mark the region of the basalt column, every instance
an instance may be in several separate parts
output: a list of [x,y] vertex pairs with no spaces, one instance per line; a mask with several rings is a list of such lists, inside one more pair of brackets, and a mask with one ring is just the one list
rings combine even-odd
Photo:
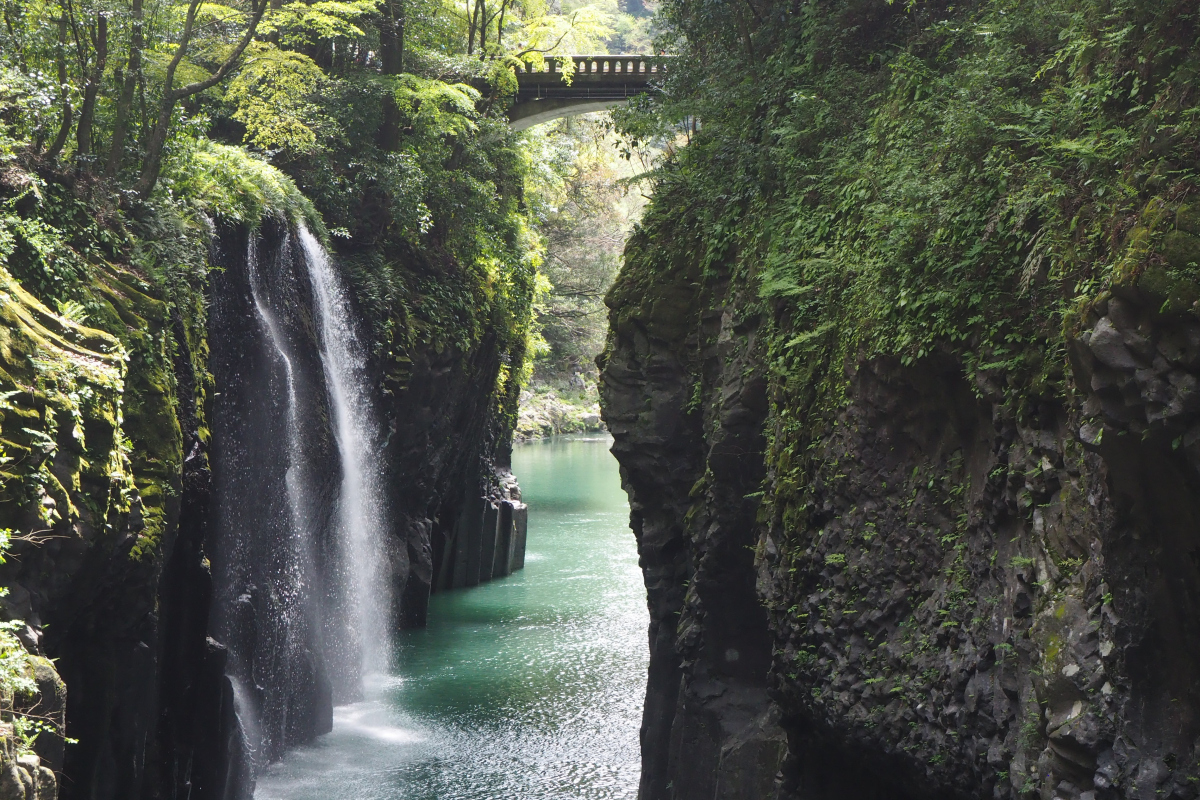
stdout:
[[507,485],[498,482],[497,496],[471,497],[458,508],[458,514],[452,527],[440,535],[434,556],[436,565],[434,591],[471,587],[490,580],[502,578],[524,567],[527,535],[527,506],[519,500],[519,492],[511,478]]
[[[640,800],[766,798],[773,789],[784,749],[778,713],[766,694],[771,648],[766,615],[755,592],[756,491],[764,473],[762,423],[766,413],[765,383],[758,362],[758,317],[704,308],[694,264],[679,257],[668,264],[653,262],[652,244],[636,234],[626,250],[627,269],[610,294],[611,332],[602,365],[601,399],[631,507],[631,524],[638,543],[650,607],[650,665],[641,738],[643,765]],[[641,268],[653,272],[659,282],[648,292],[639,283]]]

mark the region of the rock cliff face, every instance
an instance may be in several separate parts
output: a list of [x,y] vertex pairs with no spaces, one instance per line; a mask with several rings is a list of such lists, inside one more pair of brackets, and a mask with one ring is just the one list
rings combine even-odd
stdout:
[[[1019,414],[1005,396],[1002,374],[980,371],[973,382],[955,356],[934,353],[907,365],[886,358],[845,360],[845,401],[804,428],[808,449],[771,460],[768,445],[795,412],[771,380],[762,329],[785,318],[784,304],[763,302],[742,279],[702,273],[697,264],[704,247],[653,216],[627,248],[625,268],[609,298],[612,329],[601,367],[604,412],[629,498],[649,595],[651,663],[642,740],[642,800],[717,798],[1023,798],[1105,800],[1200,796],[1200,508],[1200,325],[1143,277],[1086,308],[1070,336],[1071,390],[1056,397],[1035,396]],[[767,508],[798,474],[809,494],[804,514],[778,516]]]
[[[356,676],[358,667],[332,663],[314,648],[319,632],[279,642],[275,616],[283,607],[259,574],[227,581],[232,552],[267,574],[279,548],[269,534],[285,516],[282,481],[237,472],[239,448],[281,452],[283,408],[271,387],[279,369],[269,367],[247,280],[248,229],[218,227],[208,259],[210,282],[198,288],[209,312],[164,302],[160,290],[130,267],[112,263],[98,270],[92,290],[103,299],[87,328],[54,314],[0,270],[5,296],[0,333],[0,377],[29,391],[2,395],[4,478],[0,527],[39,531],[38,542],[18,542],[2,571],[5,615],[29,621],[27,647],[55,659],[65,682],[65,725],[74,745],[43,733],[36,756],[18,757],[0,729],[0,796],[42,800],[54,796],[54,771],[60,797],[114,800],[141,797],[239,798],[253,790],[252,748],[262,760],[328,730],[338,679]],[[387,541],[395,624],[422,625],[439,552],[433,545],[465,515],[492,500],[509,527],[492,522],[514,554],[523,513],[516,484],[503,469],[514,410],[498,390],[501,366],[521,359],[486,333],[467,348],[420,343],[368,355],[367,370],[384,442],[380,455],[388,522]],[[254,235],[261,267],[286,314],[280,320],[294,348],[297,393],[309,419],[307,449],[336,461],[311,314],[311,291],[297,257],[277,255],[295,229],[269,218]],[[337,476],[333,470],[313,486],[312,507],[327,509]],[[333,541],[309,555],[334,570]],[[262,726],[251,735],[245,724],[250,701]],[[221,588],[245,583],[247,590],[227,603]],[[268,665],[277,655],[286,663],[282,673]]]
[[[57,659],[58,670],[73,688],[65,711],[70,732],[82,741],[49,761],[72,777],[63,795],[106,797],[127,796],[147,780],[144,767],[156,750],[156,695],[158,635],[158,551],[171,549],[180,512],[181,467],[179,430],[163,333],[173,325],[163,302],[143,292],[144,282],[122,265],[103,264],[95,272],[93,326],[89,328],[56,315],[1,270],[4,296],[0,377],[17,390],[5,393],[1,447],[5,455],[0,527],[33,534],[15,542],[3,570],[5,616],[30,623],[22,639],[29,650]],[[119,337],[99,331],[100,326],[123,332]]]
[[762,482],[766,386],[757,361],[756,319],[741,319],[720,307],[706,306],[694,266],[680,257],[669,274],[655,277],[638,269],[649,243],[645,231],[629,242],[626,268],[609,298],[612,311],[609,346],[602,359],[601,401],[631,505],[631,524],[637,537],[651,614],[649,679],[642,733],[642,798],[753,798],[770,796],[784,748],[784,735],[767,692],[772,643],[765,611],[755,590],[756,499],[752,496]]

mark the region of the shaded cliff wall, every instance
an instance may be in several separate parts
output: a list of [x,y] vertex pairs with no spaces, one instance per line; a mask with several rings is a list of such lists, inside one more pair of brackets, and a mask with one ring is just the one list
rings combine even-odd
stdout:
[[[1197,675],[1195,495],[1200,474],[1192,431],[1200,404],[1195,388],[1200,322],[1158,314],[1161,300],[1132,289],[1101,304],[1073,350],[1084,385],[1074,402],[1045,400],[1018,420],[986,376],[970,384],[955,359],[935,356],[909,366],[880,358],[847,366],[847,401],[814,432],[803,467],[811,504],[803,524],[789,525],[756,513],[763,494],[778,490],[763,468],[767,404],[759,338],[763,310],[720,283],[700,290],[685,268],[673,274],[657,263],[659,285],[632,302],[621,283],[613,293],[613,333],[604,366],[605,414],[631,503],[651,607],[651,665],[643,733],[643,797],[1081,797],[1194,797],[1199,776]],[[626,277],[631,283],[645,265],[642,235],[631,241]]]
[[[478,577],[470,586],[523,566],[524,505],[519,502],[520,491],[508,468],[518,401],[517,388],[525,358],[524,319],[514,331],[494,319],[476,323],[484,330],[476,341],[449,343],[440,337],[457,338],[462,332],[444,320],[436,338],[391,340],[382,348],[378,339],[371,367],[378,376],[378,407],[382,413],[384,473],[394,516],[395,548],[391,553],[393,616],[401,628],[424,626],[430,593],[451,588],[456,551],[461,567],[465,560],[469,530]],[[418,318],[422,292],[465,293],[461,274],[404,249],[411,277],[411,295],[391,310],[411,329],[430,325],[430,320]],[[494,541],[507,535],[512,550],[499,560],[493,545],[487,569],[481,562],[482,525],[489,508]],[[364,316],[370,321],[372,310],[364,308]],[[509,509],[501,521],[500,508]]]
[[396,394],[390,404],[387,452],[404,517],[400,524],[407,530],[406,549],[396,565],[395,597],[402,627],[422,627],[425,623],[429,597],[433,592],[476,585],[523,567],[526,510],[508,464],[516,401],[496,394],[494,388],[510,354],[502,352],[495,337],[489,337],[482,346],[463,357],[452,352],[420,351],[409,361],[408,389]]
[[767,693],[772,644],[766,614],[755,589],[756,496],[764,475],[763,429],[767,408],[757,319],[713,304],[712,297],[732,290],[727,280],[705,288],[681,233],[668,224],[636,233],[626,248],[626,267],[608,299],[613,308],[609,345],[601,360],[604,419],[613,436],[647,587],[651,615],[649,679],[641,736],[643,763],[640,798],[758,798],[772,793],[785,738]]
[[[173,216],[177,209],[143,207],[137,217],[90,215],[109,227],[74,227],[59,206],[90,209],[93,201],[55,184],[54,202],[31,198],[18,209],[32,227],[0,242],[3,323],[0,327],[0,526],[36,536],[14,544],[14,557],[0,567],[5,617],[29,620],[28,648],[56,659],[67,686],[67,732],[78,741],[57,756],[62,798],[239,797],[251,791],[254,767],[247,755],[250,740],[235,712],[235,673],[225,638],[235,637],[240,653],[276,656],[267,626],[255,624],[277,599],[240,597],[227,609],[217,587],[232,546],[250,555],[274,555],[267,541],[229,542],[229,501],[246,513],[239,524],[253,540],[255,518],[267,533],[279,521],[267,486],[240,484],[213,444],[278,444],[280,418],[262,384],[280,377],[264,366],[260,326],[250,320],[246,291],[248,246],[256,236],[261,268],[272,272],[271,299],[295,312],[285,321],[311,384],[315,354],[306,283],[294,258],[270,259],[300,220],[320,231],[320,220],[286,177],[226,147],[216,165],[231,172],[213,178],[240,188],[261,179],[222,223]],[[439,248],[436,259],[395,241],[358,242],[349,259],[366,252],[408,295],[367,299],[362,276],[339,259],[369,351],[367,369],[383,428],[390,432],[381,455],[392,519],[389,542],[397,620],[421,623],[432,575],[431,537],[436,523],[452,525],[467,487],[499,496],[505,475],[497,474],[515,414],[515,379],[521,373],[528,298],[519,281],[501,293],[485,287],[476,271]],[[266,710],[268,757],[329,728],[331,666],[302,651],[283,659],[281,683],[258,679],[274,705]],[[472,313],[454,319],[427,317],[438,304],[421,300],[427,293]],[[327,421],[322,393],[309,385],[300,391],[314,418]],[[57,262],[60,285],[78,307],[42,291]],[[28,230],[48,231],[62,240],[59,261]],[[307,444],[316,453],[329,446],[328,425],[316,425]]]
[[[1188,798],[1200,794],[1200,653],[1197,649],[1196,470],[1198,244],[1190,96],[1180,90],[1195,51],[1192,18],[1169,6],[1073,4],[1069,10],[1020,3],[973,8],[830,2],[723,11],[666,3],[685,52],[671,87],[705,123],[660,172],[655,197],[610,296],[610,339],[601,363],[603,407],[630,500],[650,599],[652,656],[644,724],[642,798]],[[1065,155],[1062,135],[1102,129],[1130,137],[1105,165]],[[1138,35],[1089,50],[1092,59],[1066,66],[1071,45],[1136,22]],[[1108,83],[1125,86],[1120,100],[1080,106],[1080,97]],[[1145,85],[1171,107],[1161,119],[1136,102]],[[1139,139],[1147,125],[1171,127],[1171,141]]]

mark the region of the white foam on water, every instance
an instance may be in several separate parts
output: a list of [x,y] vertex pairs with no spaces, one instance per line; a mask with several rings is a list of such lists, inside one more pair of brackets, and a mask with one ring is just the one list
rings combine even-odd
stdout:
[[356,736],[390,744],[413,744],[423,741],[425,737],[410,729],[387,724],[377,721],[380,711],[379,704],[371,702],[339,707],[334,711],[334,725],[340,736]]

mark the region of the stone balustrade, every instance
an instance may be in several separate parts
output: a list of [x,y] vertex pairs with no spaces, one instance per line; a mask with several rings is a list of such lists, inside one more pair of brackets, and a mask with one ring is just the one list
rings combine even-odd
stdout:
[[554,56],[546,58],[540,68],[530,65],[524,65],[516,70],[519,85],[548,82],[562,83],[564,62],[568,57],[575,62],[573,81],[637,83],[642,84],[664,76],[670,57],[638,55],[575,55],[567,57]]
[[[564,116],[608,109],[623,104],[636,95],[655,90],[666,76],[671,56],[617,54],[613,55],[581,55],[548,57],[540,66],[523,65],[516,70],[518,88],[514,104],[509,110],[510,124],[517,130]],[[574,62],[574,73],[569,84],[565,82],[563,68],[568,59]]]

